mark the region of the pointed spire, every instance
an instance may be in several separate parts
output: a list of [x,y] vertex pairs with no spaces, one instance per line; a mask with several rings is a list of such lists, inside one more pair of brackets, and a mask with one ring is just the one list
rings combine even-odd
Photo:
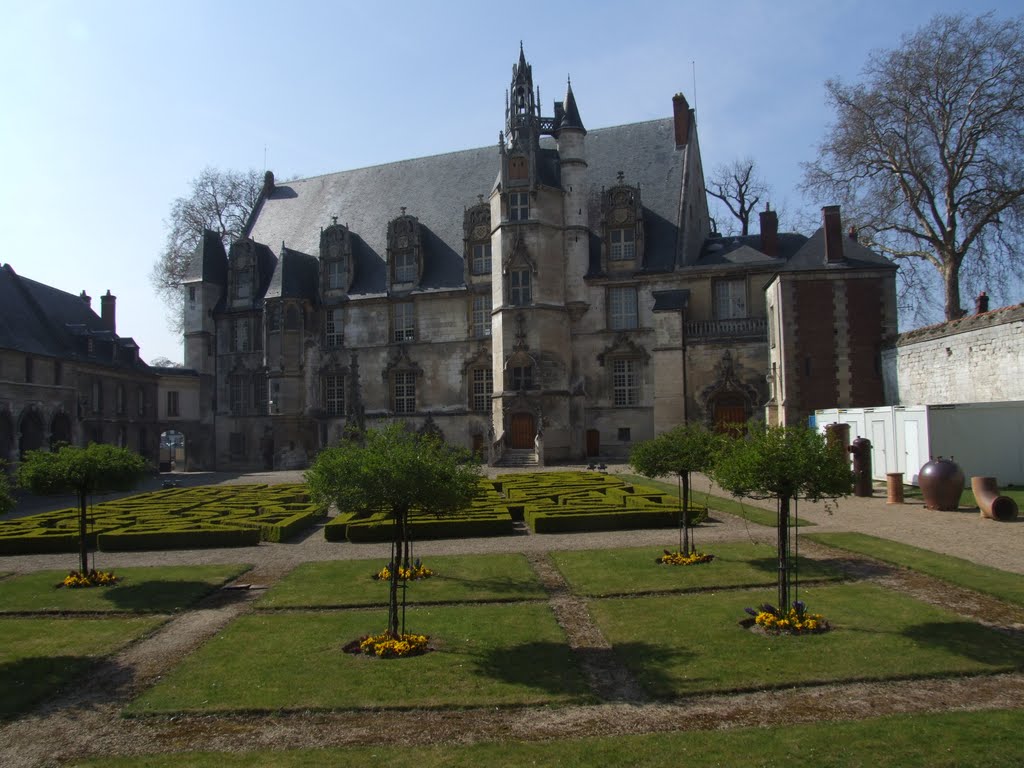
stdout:
[[522,39],[520,42],[520,53],[518,66],[521,72],[527,63],[525,57]]
[[567,84],[567,91],[563,106],[564,113],[559,126],[560,129],[569,128],[575,128],[585,131],[571,86],[571,77]]

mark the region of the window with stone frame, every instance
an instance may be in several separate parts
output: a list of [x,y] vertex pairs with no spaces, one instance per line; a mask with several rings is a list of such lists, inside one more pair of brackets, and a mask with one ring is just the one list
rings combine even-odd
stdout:
[[250,326],[249,318],[236,318],[231,321],[231,329],[232,331],[230,348],[232,352],[247,352],[252,351],[251,327]]
[[718,320],[739,319],[748,317],[746,290],[746,279],[740,279],[716,280],[713,285],[713,304],[714,318]]
[[334,349],[342,346],[343,342],[343,320],[344,312],[341,307],[328,308],[325,312],[325,347]]
[[340,417],[345,415],[345,378],[343,374],[337,373],[332,373],[323,376],[323,400],[325,413],[331,417]]
[[643,262],[643,209],[640,197],[640,189],[625,183],[623,173],[619,171],[616,185],[601,192],[601,212],[604,249],[605,269],[627,269]]
[[249,381],[246,376],[239,374],[233,374],[228,378],[229,396],[229,410],[232,415],[244,415],[248,408]]
[[521,155],[513,155],[508,159],[509,175],[509,179],[521,181],[528,179],[529,172],[528,157]]
[[170,417],[177,417],[180,415],[179,406],[179,391],[168,391],[166,394],[167,416]]
[[124,414],[127,407],[127,399],[124,384],[119,382],[115,388],[115,412],[118,414]]
[[265,309],[266,324],[268,332],[275,333],[281,331],[281,307],[279,303],[275,302],[272,303],[268,302]]
[[392,304],[392,340],[395,342],[403,342],[415,340],[415,308],[413,302],[399,302]]
[[416,412],[416,374],[412,371],[396,371],[391,374],[392,398],[392,409],[395,414],[411,414]]
[[256,415],[268,415],[269,411],[269,382],[266,373],[258,373],[253,376],[252,383],[253,388],[252,397],[253,407]]
[[476,367],[471,370],[471,387],[470,408],[473,412],[482,413],[490,413],[492,408],[493,378],[493,370],[489,367]]
[[515,365],[509,368],[507,379],[510,390],[526,390],[534,388],[534,369],[533,365],[527,364]]
[[472,336],[475,338],[487,338],[491,336],[491,325],[492,295],[489,293],[476,295],[472,298]]
[[254,261],[248,248],[237,247],[232,255],[233,291],[233,299],[242,300],[251,299],[253,292],[253,269]]
[[508,196],[508,221],[524,221],[529,219],[530,211],[529,192],[510,192]]
[[613,330],[626,330],[638,328],[638,305],[637,290],[635,286],[625,286],[623,287],[612,287],[608,289],[608,320],[609,328]]
[[399,283],[408,283],[415,282],[418,270],[417,265],[416,256],[414,252],[410,251],[399,252],[394,255],[394,282]]
[[140,386],[137,389],[137,415],[141,417],[145,416],[146,410],[146,401],[144,388]]
[[331,290],[345,289],[345,281],[347,273],[346,264],[344,260],[339,259],[330,261],[326,263],[327,288]]
[[609,260],[614,261],[633,260],[635,256],[635,230],[633,226],[621,228],[614,228],[609,230]]
[[514,306],[526,306],[532,303],[531,271],[527,268],[518,268],[510,270],[508,274],[509,288],[509,303]]
[[640,405],[640,360],[633,358],[617,358],[612,361],[612,379],[613,405],[617,407],[628,407]]
[[91,408],[92,412],[98,414],[103,412],[103,383],[98,379],[93,379],[92,384],[92,396]]
[[492,250],[491,242],[489,240],[485,242],[472,243],[472,252],[471,271],[473,275],[483,275],[490,274],[491,270]]

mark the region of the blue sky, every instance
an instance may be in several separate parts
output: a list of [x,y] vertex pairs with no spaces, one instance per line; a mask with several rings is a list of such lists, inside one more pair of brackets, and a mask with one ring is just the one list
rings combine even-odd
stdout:
[[[522,40],[548,115],[570,75],[584,125],[594,128],[669,116],[672,95],[681,90],[695,106],[706,173],[734,158],[753,156],[770,184],[786,230],[828,201],[805,200],[797,189],[801,162],[811,159],[830,119],[822,85],[829,76],[855,80],[870,50],[892,47],[936,12],[979,11],[967,2],[741,0],[722,4],[677,2],[434,3],[264,2],[260,0],[148,2],[0,1],[0,141],[8,181],[0,186],[5,261],[20,275],[75,293],[115,293],[119,334],[134,336],[145,358],[182,359],[182,341],[167,330],[165,310],[150,290],[149,273],[163,246],[169,205],[204,167],[272,169],[279,179],[301,177],[496,143],[503,122],[504,94]],[[1019,2],[991,3],[1000,17],[1020,13]]]

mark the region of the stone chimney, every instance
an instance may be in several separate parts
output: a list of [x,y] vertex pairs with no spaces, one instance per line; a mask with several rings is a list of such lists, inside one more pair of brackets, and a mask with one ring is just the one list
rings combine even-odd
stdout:
[[771,210],[767,203],[765,209],[759,215],[760,221],[761,251],[768,256],[773,258],[778,256],[778,222],[777,213]]
[[91,309],[91,298],[83,289],[80,294],[80,297],[87,307]]
[[976,298],[976,314],[982,314],[989,311],[989,298],[985,291],[981,291],[979,295]]
[[107,329],[116,334],[116,298],[108,289],[105,295],[101,296],[101,318]]
[[844,262],[842,224],[839,206],[824,206],[822,211],[825,245],[825,264],[838,264]]
[[272,171],[269,170],[264,173],[264,181],[262,191],[263,197],[269,197],[275,189],[275,178]]
[[672,102],[673,106],[674,128],[675,141],[677,149],[683,147],[688,143],[690,128],[690,108],[687,100],[682,93],[678,93],[673,96]]

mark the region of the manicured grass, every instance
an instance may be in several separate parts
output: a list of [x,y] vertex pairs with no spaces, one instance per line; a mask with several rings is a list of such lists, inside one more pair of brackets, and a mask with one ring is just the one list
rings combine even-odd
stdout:
[[1024,576],[904,544],[859,533],[823,533],[806,535],[808,539],[826,545],[866,555],[885,562],[901,566],[1019,605],[1024,606]]
[[[435,572],[433,577],[408,582],[407,599],[409,603],[525,600],[546,598],[546,593],[524,556],[520,554],[423,557],[423,564]],[[371,578],[387,563],[379,560],[370,560],[306,563],[298,567],[271,589],[257,604],[262,608],[376,606],[387,605],[389,584]]]
[[485,765],[518,768],[541,765],[562,767],[699,765],[703,768],[742,766],[770,768],[800,764],[820,768],[996,768],[1018,768],[1024,757],[1019,735],[1024,728],[1024,710],[999,710],[982,712],[960,712],[935,715],[900,715],[849,722],[831,722],[773,728],[747,728],[719,731],[680,732],[544,742],[516,742],[416,747],[378,746],[317,750],[267,751],[243,753],[184,753],[89,761],[78,765],[96,768],[232,768],[237,765],[258,768],[316,768],[320,766],[413,765],[419,768],[478,768]]
[[583,703],[594,701],[548,605],[527,603],[515,605],[419,607],[407,614],[407,630],[430,635],[438,650],[415,658],[384,660],[342,653],[341,647],[349,641],[386,628],[386,613],[373,611],[263,613],[241,617],[128,707],[131,714],[183,711],[201,711],[322,709],[492,706]]
[[[738,516],[756,524],[772,527],[777,526],[777,514],[773,511],[758,506],[754,506],[748,501],[741,501],[732,497],[726,497],[700,492],[691,492],[691,502],[705,505],[711,510],[715,510]],[[655,487],[678,498],[678,484],[649,479],[642,476],[629,474],[621,474],[617,476],[632,482],[641,483]],[[813,522],[796,516],[791,525],[804,526],[815,526]]]
[[652,695],[667,698],[707,692],[752,690],[822,682],[892,679],[989,672],[1024,668],[1024,643],[921,602],[865,583],[801,588],[799,595],[810,611],[824,614],[836,628],[829,633],[807,636],[764,636],[742,629],[736,623],[745,616],[742,609],[774,598],[770,590],[590,601],[590,611],[617,654]]
[[71,619],[4,617],[0,622],[0,718],[7,718],[21,713],[43,698],[65,687],[95,664],[96,658],[108,654],[159,625],[160,619],[150,617]]
[[115,574],[124,580],[113,586],[69,589],[57,586],[68,571],[44,571],[23,575],[0,581],[0,612],[123,612],[140,613],[177,611],[187,607],[228,581],[249,569],[248,565],[190,566],[147,567],[116,569]]
[[[654,547],[602,550],[553,552],[550,556],[576,593],[589,596],[621,595],[634,593],[679,591],[774,584],[777,577],[776,547],[767,544],[717,542],[698,546],[699,551],[715,554],[715,560],[709,563],[687,566],[660,565],[654,561],[663,551]],[[839,579],[841,574],[801,557],[798,562],[800,579]],[[679,543],[666,534],[666,548],[675,549]]]

